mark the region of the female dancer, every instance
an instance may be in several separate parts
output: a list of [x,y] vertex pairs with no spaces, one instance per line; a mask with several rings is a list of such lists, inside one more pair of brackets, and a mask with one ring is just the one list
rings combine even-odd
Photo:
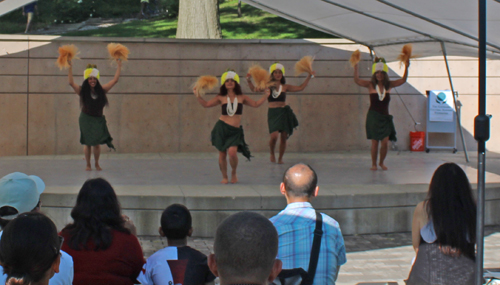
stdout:
[[388,169],[384,163],[388,149],[388,140],[396,141],[396,133],[393,121],[393,116],[389,114],[390,92],[392,88],[400,86],[406,82],[408,75],[409,60],[405,62],[405,71],[402,78],[394,81],[390,81],[387,73],[388,67],[383,58],[376,58],[372,66],[372,77],[370,81],[359,79],[358,64],[354,65],[354,82],[360,86],[368,89],[370,97],[370,106],[366,120],[366,130],[367,138],[372,141],[371,150],[372,165],[371,170],[377,170],[377,161],[379,140],[381,141],[379,165],[384,170]]
[[[285,69],[283,65],[279,63],[275,63],[270,66],[269,71],[271,75],[271,88],[272,96],[268,97],[269,106],[268,113],[268,124],[270,136],[270,140],[269,144],[270,148],[270,162],[276,162],[275,153],[275,148],[278,138],[280,137],[278,164],[283,164],[283,155],[284,155],[287,143],[287,139],[293,134],[293,130],[298,126],[298,121],[290,106],[286,104],[286,92],[297,92],[305,89],[315,72],[312,72],[300,86],[297,86],[286,84],[285,73]],[[247,74],[247,82],[250,88],[253,92],[257,91],[251,80],[250,74]]]
[[107,144],[109,148],[114,149],[103,112],[104,107],[108,105],[108,100],[106,95],[109,91],[118,81],[122,65],[121,60],[117,59],[117,69],[114,78],[109,82],[101,86],[99,82],[100,74],[95,65],[88,65],[84,72],[84,80],[81,87],[73,82],[72,67],[71,61],[68,61],[69,66],[68,73],[69,84],[80,98],[81,113],[79,118],[80,134],[80,142],[84,147],[84,151],[86,163],[86,171],[92,170],[91,165],[91,153],[93,149],[95,164],[95,168],[99,171],[103,169],[99,166],[100,148],[100,144]]
[[414,264],[407,284],[472,284],[474,275],[475,246],[476,234],[476,204],[474,200],[471,187],[466,175],[462,169],[454,163],[445,163],[437,168],[432,178],[426,199],[418,204],[415,209],[412,224],[412,244],[417,254],[417,258]]
[[[243,104],[253,107],[260,107],[270,94],[269,90],[257,101],[252,100],[247,96],[242,94],[240,84],[239,76],[233,71],[226,71],[221,78],[221,85],[219,94],[207,102],[201,97],[197,96],[199,103],[205,108],[213,107],[222,104],[222,113],[214,127],[211,133],[211,139],[212,143],[219,151],[219,164],[223,179],[222,178],[221,184],[228,184],[227,163],[226,156],[229,154],[229,162],[232,168],[231,175],[231,183],[237,183],[237,178],[236,171],[238,163],[237,152],[241,152],[249,160],[251,156],[248,147],[244,140],[244,135],[242,127],[240,124],[243,108]],[[193,89],[194,94],[197,95],[198,91]]]

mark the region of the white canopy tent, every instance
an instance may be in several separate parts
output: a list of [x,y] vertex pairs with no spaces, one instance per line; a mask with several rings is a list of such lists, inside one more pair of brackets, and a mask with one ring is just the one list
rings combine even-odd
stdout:
[[[390,61],[395,59],[404,44],[413,43],[414,53],[422,57],[442,55],[444,49],[448,55],[468,56],[477,57],[478,37],[478,7],[476,1],[438,0],[421,0],[417,1],[399,0],[241,0],[251,5],[290,20],[326,33],[350,40],[368,47],[378,55],[384,57]],[[500,0],[488,0],[488,45],[488,58],[500,58],[500,34],[496,31],[500,30]]]

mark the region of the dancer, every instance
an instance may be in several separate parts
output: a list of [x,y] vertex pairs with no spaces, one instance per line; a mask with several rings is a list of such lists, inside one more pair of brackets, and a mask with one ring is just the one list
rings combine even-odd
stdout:
[[[288,138],[293,134],[293,130],[298,126],[298,121],[290,106],[286,104],[286,92],[296,92],[304,90],[315,73],[314,71],[309,74],[304,82],[299,86],[297,86],[286,84],[285,73],[285,69],[283,65],[279,63],[275,63],[269,67],[269,71],[271,78],[271,88],[272,96],[268,97],[269,106],[268,113],[268,124],[270,136],[270,140],[269,144],[270,148],[270,161],[274,163],[276,162],[275,153],[275,147],[279,137],[280,139],[278,164],[283,164],[283,158],[286,148]],[[250,89],[254,92],[259,90],[254,85],[251,80],[250,74],[247,74],[247,82]]]
[[388,140],[396,141],[396,133],[393,121],[393,116],[389,114],[390,92],[392,88],[400,86],[406,82],[408,76],[409,58],[405,62],[405,69],[403,77],[401,79],[390,81],[387,73],[388,67],[383,58],[376,58],[372,66],[372,77],[370,81],[359,79],[358,64],[354,64],[354,80],[357,85],[368,89],[370,98],[370,106],[366,120],[366,130],[367,138],[372,141],[371,150],[372,165],[371,170],[377,170],[377,160],[379,148],[379,141],[381,141],[379,166],[384,170],[388,169],[384,163],[388,149]]
[[108,106],[108,100],[106,95],[109,91],[118,81],[120,75],[122,63],[120,59],[117,59],[117,69],[114,78],[109,82],[101,86],[99,81],[100,75],[99,71],[95,65],[88,64],[84,72],[84,80],[81,87],[74,83],[72,72],[72,65],[71,60],[68,60],[68,74],[69,84],[80,98],[81,113],[79,118],[80,134],[80,142],[84,147],[84,151],[86,163],[86,170],[91,172],[91,153],[94,152],[95,167],[98,171],[102,170],[99,164],[100,151],[100,144],[106,144],[109,148],[114,149],[112,142],[112,138],[109,133],[105,117],[103,113],[104,106]]
[[233,71],[227,71],[222,75],[220,91],[218,95],[207,102],[199,96],[199,91],[196,87],[192,90],[197,97],[199,103],[205,108],[213,107],[222,104],[222,113],[214,127],[211,133],[211,138],[212,144],[219,150],[219,164],[223,179],[222,178],[221,184],[228,184],[227,163],[226,156],[229,154],[229,162],[232,169],[231,174],[231,183],[237,183],[237,178],[236,171],[238,163],[237,152],[241,152],[249,160],[251,156],[248,146],[244,140],[244,135],[242,127],[240,124],[243,108],[243,104],[256,108],[262,105],[271,92],[267,89],[265,94],[257,101],[252,100],[247,96],[242,94],[240,84],[239,76]]

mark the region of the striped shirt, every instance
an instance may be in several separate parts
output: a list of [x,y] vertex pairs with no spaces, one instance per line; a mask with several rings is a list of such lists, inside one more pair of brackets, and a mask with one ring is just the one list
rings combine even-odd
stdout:
[[[313,239],[313,234],[316,223],[316,213],[310,202],[298,202],[289,204],[283,211],[270,219],[276,228],[279,236],[279,246],[277,258],[283,262],[283,269],[291,269],[301,267],[306,271],[308,270]],[[338,222],[322,212],[323,222],[322,228],[323,232],[318,263],[313,285],[317,285],[334,284],[338,274],[337,267],[346,263],[346,255],[344,242]]]

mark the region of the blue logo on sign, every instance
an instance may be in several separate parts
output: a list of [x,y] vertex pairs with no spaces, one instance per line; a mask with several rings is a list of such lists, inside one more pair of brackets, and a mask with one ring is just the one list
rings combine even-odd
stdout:
[[447,96],[444,92],[440,92],[436,97],[436,102],[439,104],[445,104],[447,100]]

